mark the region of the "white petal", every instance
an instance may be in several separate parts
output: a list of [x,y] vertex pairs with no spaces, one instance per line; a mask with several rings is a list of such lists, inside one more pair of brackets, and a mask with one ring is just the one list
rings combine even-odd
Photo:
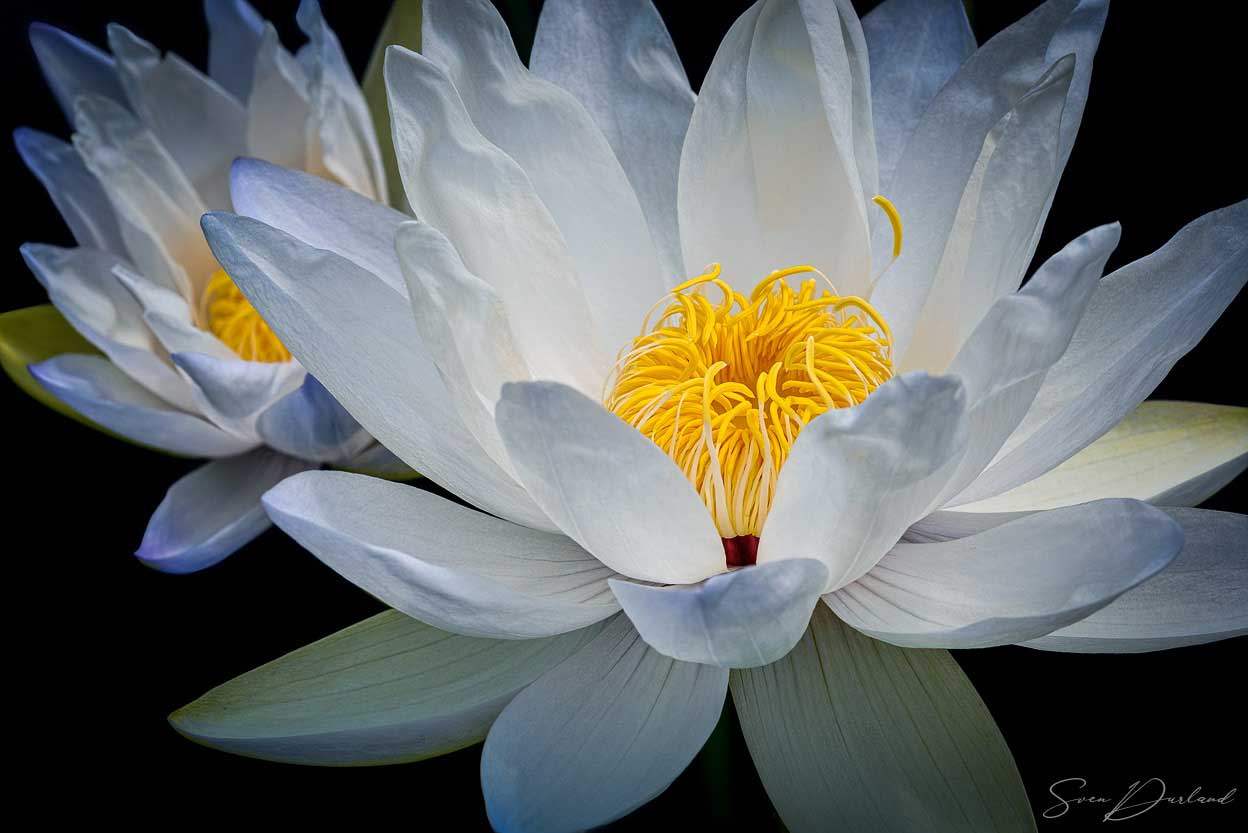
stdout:
[[780,473],[775,498],[761,534],[758,555],[758,563],[787,558],[816,558],[829,567],[829,591],[854,580],[873,566],[916,519],[923,516],[951,473],[949,463],[956,460],[966,442],[966,392],[958,379],[917,373],[893,378],[854,408],[827,411],[802,429]]
[[398,158],[408,199],[417,215],[437,228],[453,242],[468,270],[490,284],[503,302],[515,336],[530,367],[542,377],[561,381],[596,396],[611,365],[599,342],[564,239],[527,177],[514,161],[478,133],[446,73],[425,58],[396,46],[388,49],[385,70]]
[[991,467],[959,497],[966,503],[992,496],[1033,479],[1058,465],[1107,431],[1139,404],[1182,356],[1196,344],[1248,280],[1248,200],[1207,215],[1188,225],[1158,251],[1110,274],[1100,282],[1064,356],[1050,369],[1030,411]]
[[[1073,53],[1075,64],[1062,115],[1055,170],[1062,172],[1082,116],[1095,52],[1107,11],[1107,0],[1052,0],[1004,30],[978,49],[940,90],[918,123],[895,170],[889,195],[906,224],[905,247],[900,258],[879,278],[871,298],[890,323],[898,356],[904,353],[935,279],[947,243],[953,232],[960,202],[991,130],[1060,58]],[[1038,225],[1042,225],[1049,205],[1045,202]],[[1028,192],[1026,203],[1031,206],[1036,195]],[[876,233],[887,238],[890,232],[881,227]]]
[[619,609],[606,583],[612,572],[564,536],[531,530],[457,505],[438,496],[410,486],[346,472],[311,472],[288,480],[264,496],[265,509],[280,528],[347,579],[401,611],[437,627],[464,635],[500,638],[532,638],[577,630],[614,614]]
[[1181,553],[1160,574],[1084,620],[1049,635],[1026,643],[1029,647],[1082,653],[1136,653],[1207,643],[1248,633],[1248,518],[1244,515],[1204,510],[1179,508],[1165,511],[1183,526],[1185,539]]
[[859,580],[823,598],[847,624],[873,637],[899,646],[922,648],[974,648],[1015,643],[1040,636],[1080,620],[1165,568],[1184,543],[1182,530],[1161,511],[1135,501],[1108,500],[1028,515],[977,534],[942,543],[901,543]]
[[99,183],[86,168],[78,154],[72,146],[44,133],[26,128],[20,128],[14,133],[15,145],[23,161],[46,189],[79,245],[123,255],[126,250],[111,204]]
[[1022,290],[997,301],[959,350],[948,371],[963,380],[968,392],[968,443],[967,452],[937,502],[939,506],[958,493],[982,472],[1027,413],[1047,371],[1063,355],[1108,260],[1120,238],[1121,228],[1115,223],[1086,232],[1045,262]]
[[696,275],[710,262],[721,262],[729,280],[750,285],[778,268],[808,263],[828,274],[842,294],[865,296],[870,282],[869,233],[864,192],[876,189],[865,45],[857,19],[846,3],[800,3],[793,0],[767,0],[748,9],[727,34],[701,88],[681,156],[678,207],[685,269]]
[[333,253],[313,248],[249,218],[211,213],[204,218],[204,230],[223,266],[292,353],[371,434],[418,471],[472,503],[502,517],[536,528],[550,528],[550,523],[521,488],[490,460],[460,421],[418,335],[407,300],[376,277]]
[[43,23],[35,22],[30,27],[31,44],[43,74],[67,118],[72,124],[75,120],[75,106],[78,99],[85,96],[101,96],[124,106],[126,99],[112,58],[92,45],[72,35]]
[[259,501],[263,493],[287,477],[310,468],[309,464],[266,449],[257,449],[246,454],[212,461],[196,469],[172,485],[149,521],[136,556],[147,565],[167,573],[190,573],[216,564],[252,540],[271,525]]
[[822,562],[810,559],[792,559],[751,566],[714,576],[697,585],[647,586],[620,579],[610,579],[611,588],[643,639],[658,652],[676,659],[728,668],[761,666],[779,659],[791,650],[807,627],[814,606],[827,583],[827,570]]
[[613,619],[589,644],[524,690],[505,708],[489,732],[482,755],[482,787],[491,824],[498,830],[554,833],[592,828],[624,815],[661,793],[687,766],[709,736],[719,718],[727,687],[727,670],[668,659],[649,648],[624,617]]
[[264,27],[264,20],[246,0],[205,0],[204,7],[210,35],[208,65],[210,76],[240,102],[247,102],[251,91],[256,59]]
[[421,760],[460,749],[482,740],[492,722],[517,692],[579,649],[599,630],[595,628],[540,640],[512,641],[478,639],[445,633],[394,611],[386,611],[251,671],[215,688],[169,717],[174,729],[200,743],[235,754],[292,763],[320,765],[386,764]]
[[641,207],[608,141],[584,107],[569,92],[529,72],[520,61],[504,21],[487,0],[425,0],[421,53],[442,66],[458,91],[477,130],[519,165],[567,243],[570,258],[598,329],[604,354],[613,355],[637,336],[647,310],[684,277],[679,273],[662,273]]
[[885,0],[862,18],[862,29],[869,50],[873,125],[877,152],[881,193],[888,195],[893,171],[906,144],[924,111],[943,85],[975,50],[975,41],[962,0]]
[[531,382],[506,384],[496,410],[498,428],[517,472],[534,500],[565,533],[614,570],[626,576],[664,583],[693,583],[725,570],[723,546],[710,516],[690,482],[670,458],[651,441],[597,403],[557,383]]
[[353,459],[374,442],[360,425],[314,377],[309,374],[304,376],[302,385],[282,398],[261,414],[256,423],[256,430],[267,445],[292,456],[324,463],[343,463]]
[[533,74],[554,83],[571,93],[589,112],[611,146],[639,200],[659,256],[664,276],[683,274],[676,208],[679,161],[695,98],[674,45],[660,16],[650,0],[622,3],[611,0],[549,0],[542,5],[529,62]]
[[237,454],[254,447],[254,443],[227,433],[198,417],[172,408],[132,380],[103,357],[65,354],[30,367],[30,372],[47,389],[72,408],[108,429],[139,444],[193,457],[216,457]]
[[270,24],[265,24],[256,55],[250,96],[247,102],[247,153],[285,167],[308,171],[320,175],[333,176],[325,169],[320,153],[320,140],[316,130],[316,120],[309,97],[309,79],[295,58],[282,47],[276,29]]
[[195,352],[183,352],[171,354],[172,361],[194,383],[197,403],[219,425],[240,434],[257,436],[256,423],[261,414],[301,385],[307,373],[296,361],[278,362],[245,361],[237,357],[223,358]]
[[1185,402],[1145,401],[1110,431],[1048,473],[995,497],[958,507],[959,511],[996,512],[1055,508],[1108,497],[1130,497],[1165,506],[1195,506],[1210,497],[1248,467],[1248,408]]
[[189,179],[209,209],[229,208],[228,166],[234,158],[245,152],[246,112],[242,104],[216,83],[176,55],[161,56],[157,49],[117,24],[111,24],[108,29],[110,46],[115,56],[118,73],[132,107]]
[[1035,829],[1025,789],[1004,739],[971,683],[946,651],[899,649],[855,633],[820,605],[804,638],[788,656],[773,665],[731,672],[732,694],[745,739],[763,785],[788,829],[796,833],[833,830],[860,831],[1031,831]]
[[407,289],[395,255],[395,233],[400,223],[410,220],[406,215],[322,178],[257,160],[244,158],[235,161],[231,174],[231,191],[236,213],[256,219],[295,237],[312,246],[331,251],[352,261],[380,278],[393,288],[405,294]]

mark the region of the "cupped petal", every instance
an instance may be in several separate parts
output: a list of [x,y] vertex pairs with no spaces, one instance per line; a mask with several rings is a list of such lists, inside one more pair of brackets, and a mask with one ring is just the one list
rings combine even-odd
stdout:
[[965,503],[993,496],[1038,477],[1074,455],[1119,422],[1152,391],[1179,358],[1196,345],[1248,280],[1248,200],[1203,216],[1184,228],[1161,249],[1106,276],[1098,285],[1063,357],[1051,368],[1021,426],[1010,436],[993,464],[958,498]]
[[831,830],[862,831],[1035,831],[1027,795],[1004,738],[972,684],[946,651],[900,649],[861,635],[837,621],[832,612],[818,604],[810,628],[794,650],[777,663],[731,673],[732,696],[750,754],[764,786],[787,828],[795,833]]
[[481,741],[496,717],[520,690],[587,644],[599,627],[553,637],[523,641],[479,639],[446,633],[395,611],[386,611],[255,669],[213,689],[169,717],[174,728],[197,743],[244,756],[297,764],[356,766],[417,761],[455,751]]
[[259,501],[262,494],[285,478],[308,469],[311,464],[262,448],[244,454],[212,461],[196,469],[172,485],[149,521],[136,556],[146,565],[166,573],[190,573],[216,564],[255,538],[271,525]]
[[623,615],[609,622],[586,646],[521,692],[502,712],[488,734],[482,756],[481,778],[488,816],[495,829],[511,831],[577,831],[604,824],[635,809],[661,793],[692,760],[711,733],[722,710],[728,679],[727,670],[669,659],[649,648]]
[[695,100],[677,51],[658,11],[649,0],[622,3],[611,0],[549,0],[542,5],[529,62],[530,71],[571,93],[588,111],[614,151],[640,203],[657,250],[663,275],[683,275],[676,206],[680,154]]
[[[928,298],[950,238],[965,235],[954,227],[962,197],[983,153],[985,139],[1048,70],[1064,56],[1073,54],[1075,62],[1061,113],[1061,126],[1056,148],[1055,177],[1061,175],[1077,132],[1086,100],[1093,61],[1108,8],[1108,0],[1051,0],[1004,30],[975,51],[942,88],[924,112],[897,165],[888,195],[907,224],[904,253],[878,280],[870,298],[891,323],[897,355],[904,355]],[[1042,204],[1036,229],[1043,225],[1052,193],[1041,193]],[[1035,206],[1037,192],[1028,192],[1019,207]],[[875,232],[886,241],[890,232],[882,227]]]
[[1048,473],[995,497],[957,507],[960,512],[997,512],[1047,509],[1111,497],[1133,498],[1164,506],[1194,506],[1205,501],[1248,467],[1248,408],[1173,401],[1146,401],[1099,439]]
[[975,534],[941,543],[899,543],[859,580],[823,598],[843,621],[870,636],[906,648],[975,648],[1016,643],[1041,636],[1082,619],[1162,570],[1178,553],[1183,543],[1183,530],[1162,511],[1136,501],[1107,500],[1027,515]]
[[209,75],[240,102],[247,102],[251,92],[257,55],[264,27],[264,20],[246,0],[205,0],[204,9],[210,36],[208,62]]
[[681,272],[662,273],[641,206],[607,139],[578,99],[566,90],[527,71],[517,54],[505,22],[488,0],[424,0],[421,53],[445,69],[477,131],[518,164],[565,241],[576,276],[590,308],[604,354],[611,355],[635,338],[648,309],[684,278]]
[[26,128],[20,128],[14,132],[14,141],[22,160],[45,188],[79,245],[121,255],[126,251],[112,206],[97,179],[89,172],[73,146],[41,132]]
[[59,105],[71,123],[76,122],[75,109],[77,99],[87,96],[97,96],[109,99],[123,106],[127,101],[113,58],[87,42],[49,25],[36,22],[30,26],[29,37],[41,70]]
[[252,219],[211,213],[204,218],[204,231],[224,267],[291,352],[371,434],[418,471],[486,511],[528,526],[547,529],[552,526],[523,489],[489,458],[461,423],[418,335],[407,299],[377,278],[344,258],[310,246]]
[[661,654],[681,660],[728,668],[743,668],[768,664],[783,657],[798,642],[809,623],[811,612],[827,583],[827,567],[814,559],[794,559],[755,565],[716,575],[697,585],[647,586],[620,579],[610,579],[610,586],[630,620],[648,644]]
[[496,408],[497,426],[516,471],[530,494],[561,530],[609,567],[625,576],[663,583],[693,583],[725,570],[723,546],[708,512],[684,474],[658,446],[596,402],[561,384],[544,382],[506,384]]
[[396,46],[387,51],[386,74],[397,152],[408,199],[416,213],[453,241],[467,269],[492,286],[504,304],[515,336],[529,364],[541,377],[561,381],[596,396],[611,365],[600,343],[566,243],[550,213],[519,165],[479,133],[446,73],[426,58]]
[[962,383],[954,377],[935,377],[916,372],[893,378],[854,408],[827,411],[802,429],[780,473],[775,498],[760,536],[758,563],[787,558],[821,559],[829,568],[828,591],[843,586],[865,573],[895,544],[909,525],[928,512],[966,444],[966,394]]
[[691,119],[680,162],[678,209],[685,270],[696,276],[711,262],[721,263],[728,279],[749,283],[790,265],[809,264],[825,272],[842,294],[866,296],[870,280],[870,245],[866,201],[875,192],[876,166],[871,128],[866,50],[858,20],[847,2],[826,3],[768,0],[749,8],[726,34],[704,81]]
[[281,399],[294,391],[303,383],[307,373],[297,361],[275,362],[246,361],[236,357],[225,358],[194,352],[183,352],[170,355],[174,365],[191,380],[196,401],[202,411],[218,424],[240,434],[257,437],[257,419]]
[[47,390],[75,410],[104,427],[138,444],[192,457],[220,457],[241,453],[255,446],[255,442],[228,433],[199,417],[174,409],[135,382],[105,358],[75,354],[64,354],[30,367],[30,372]]
[[414,487],[356,474],[326,471],[311,472],[286,480],[263,497],[265,509],[280,528],[347,579],[404,613],[443,629],[470,636],[511,639],[547,636],[583,628],[619,611],[606,581],[613,573],[566,537],[532,530],[478,512]]
[[324,463],[342,463],[351,460],[364,451],[374,441],[362,427],[312,375],[306,373],[300,386],[284,396],[261,414],[256,422],[256,430],[266,445],[293,456]]
[[1066,652],[1095,653],[1138,653],[1207,643],[1248,633],[1248,521],[1245,515],[1196,509],[1181,508],[1164,510],[1182,526],[1185,538],[1182,551],[1165,570],[1144,584],[1122,595],[1114,602],[1081,621],[1043,637],[1023,643],[1029,647]]
[[246,110],[241,102],[178,56],[171,54],[164,56],[153,46],[116,23],[108,27],[109,41],[122,85],[132,108],[167,151],[210,209],[229,208],[228,168],[232,160],[245,152]]
[[975,50],[976,44],[962,0],[885,0],[863,17],[861,23],[869,53],[872,114],[881,193],[889,194],[893,171],[920,118],[939,90]]
[[247,101],[247,154],[285,167],[308,171],[317,175],[332,176],[325,168],[320,155],[320,142],[310,96],[308,76],[301,65],[282,45],[276,30],[271,24],[265,23],[255,57],[250,96]]

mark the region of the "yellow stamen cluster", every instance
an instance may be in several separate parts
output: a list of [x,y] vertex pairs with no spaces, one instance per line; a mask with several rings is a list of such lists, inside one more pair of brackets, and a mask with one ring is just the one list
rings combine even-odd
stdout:
[[219,269],[211,276],[201,295],[200,313],[203,326],[214,334],[243,360],[262,362],[286,362],[293,357],[224,270]]
[[[839,297],[823,275],[808,265],[773,272],[746,297],[730,288],[717,266],[679,286],[650,312],[640,336],[620,356],[608,384],[605,406],[652,440],[678,464],[697,489],[724,538],[759,534],[768,513],[780,469],[803,425],[829,409],[856,405],[892,376],[891,335],[881,316],[860,297]],[[811,274],[795,289],[787,279],[800,274]],[[649,321],[661,306],[663,311],[652,329]],[[706,290],[718,290],[718,302],[707,297]]]

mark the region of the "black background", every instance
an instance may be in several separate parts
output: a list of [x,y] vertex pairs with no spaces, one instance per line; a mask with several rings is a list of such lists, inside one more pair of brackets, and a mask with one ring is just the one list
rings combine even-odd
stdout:
[[[0,385],[6,458],[6,713],[20,801],[39,801],[47,821],[223,822],[326,822],[346,812],[358,826],[394,822],[417,829],[485,829],[478,779],[479,746],[432,761],[398,767],[342,770],[293,767],[236,758],[191,744],[167,727],[165,715],[220,682],[377,611],[379,605],[277,532],[270,532],[221,565],[194,576],[168,576],[146,569],[130,556],[166,487],[195,465],[110,440],[41,407],[4,380]],[[1110,269],[1152,252],[1189,220],[1248,196],[1244,117],[1244,27],[1231,2],[1120,2],[1110,12],[1079,137],[1037,254],[1037,263],[1091,226],[1120,219],[1125,232]],[[1137,779],[1160,776],[1174,794],[1200,786],[1210,795],[1238,785],[1241,796],[1229,807],[1162,807],[1120,825],[1122,830],[1240,830],[1248,816],[1244,682],[1245,639],[1136,657],[1063,655],[1012,647],[955,653],[990,708],[1016,757],[1037,815],[1052,804],[1048,785],[1061,778],[1086,777],[1091,792],[1120,793]],[[158,45],[204,66],[208,34],[197,2],[10,2],[1,11],[5,129],[26,125],[65,136],[69,131],[40,77],[25,35],[28,22],[44,19],[101,45],[107,21],[117,20]],[[779,829],[729,712],[714,742],[729,755],[726,768],[704,753],[664,795],[614,826],[621,830],[696,825],[696,829]],[[1179,363],[1153,396],[1245,405],[1244,329],[1248,322],[1248,298],[1239,297],[1198,347]],[[5,145],[7,275],[0,310],[46,302],[16,250],[25,241],[73,244],[51,204],[9,144]],[[726,29],[745,3],[659,3],[696,90]],[[367,0],[322,0],[325,13],[361,73],[388,3]],[[980,43],[1035,4],[976,0],[973,20]],[[1037,819],[1041,831],[1105,829],[1096,810],[1077,807],[1060,820]],[[256,3],[291,45],[300,42],[293,21],[295,0]],[[1248,479],[1242,476],[1205,506],[1234,512],[1248,512]],[[530,36],[536,13],[521,3],[503,2],[505,14],[520,39]]]

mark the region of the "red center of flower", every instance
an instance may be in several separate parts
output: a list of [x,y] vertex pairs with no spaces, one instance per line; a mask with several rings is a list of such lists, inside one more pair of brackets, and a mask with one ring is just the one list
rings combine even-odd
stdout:
[[728,567],[753,566],[756,562],[759,539],[756,535],[743,535],[737,537],[721,539],[724,547],[726,563]]

